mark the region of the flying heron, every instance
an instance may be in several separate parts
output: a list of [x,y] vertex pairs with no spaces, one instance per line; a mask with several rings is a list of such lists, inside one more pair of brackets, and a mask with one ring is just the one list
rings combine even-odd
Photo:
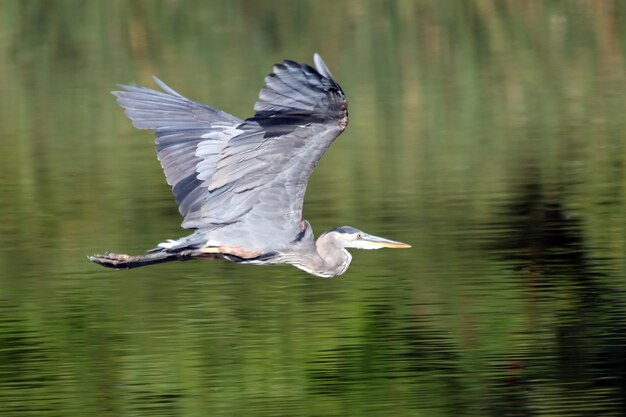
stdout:
[[212,107],[189,100],[155,77],[153,79],[163,92],[141,87],[122,85],[123,91],[112,92],[136,128],[153,130],[156,135],[156,151],[168,183],[172,189],[183,219],[182,227],[195,230],[191,235],[162,243],[145,254],[135,256],[111,253],[88,257],[95,263],[116,269],[129,268],[177,260],[202,259],[222,259],[245,264],[290,264],[319,277],[334,277],[345,273],[351,261],[351,254],[345,249],[409,248],[408,244],[371,235],[350,226],[337,227],[324,232],[316,241],[310,223],[302,217],[303,201],[309,177],[323,154],[348,123],[347,101],[344,93],[319,55],[314,54],[315,68],[288,60],[276,65],[267,77],[254,108],[254,117],[242,120]]

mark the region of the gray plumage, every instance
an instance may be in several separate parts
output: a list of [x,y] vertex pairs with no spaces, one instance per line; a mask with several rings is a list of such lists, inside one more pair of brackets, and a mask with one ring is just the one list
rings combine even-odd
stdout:
[[348,124],[347,102],[344,94],[319,55],[314,54],[315,68],[287,60],[274,66],[273,72],[267,76],[254,109],[254,117],[242,120],[212,107],[190,101],[154,77],[162,92],[143,87],[121,86],[124,90],[113,92],[135,127],[155,131],[157,155],[183,218],[182,227],[196,230],[190,236],[160,244],[147,255],[134,256],[113,254],[95,255],[90,260],[108,267],[125,268],[166,261],[202,258],[220,258],[242,263],[263,264],[289,263],[318,276],[335,276],[345,272],[351,258],[345,247],[354,247],[356,236],[370,238],[370,244],[380,247],[408,247],[408,245],[368,235],[353,228],[345,226],[326,232],[315,242],[310,225],[302,216],[303,200],[309,178],[323,154]]

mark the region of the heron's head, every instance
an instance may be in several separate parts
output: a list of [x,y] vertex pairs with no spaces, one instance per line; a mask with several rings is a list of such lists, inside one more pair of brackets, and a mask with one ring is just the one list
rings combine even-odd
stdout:
[[409,248],[412,246],[405,243],[371,235],[353,227],[349,226],[342,226],[329,230],[324,235],[333,234],[333,238],[345,248],[367,249],[368,250],[386,248]]

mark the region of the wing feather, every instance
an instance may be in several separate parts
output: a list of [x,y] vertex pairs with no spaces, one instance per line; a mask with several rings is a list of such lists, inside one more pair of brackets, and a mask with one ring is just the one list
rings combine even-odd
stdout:
[[227,241],[234,245],[243,241],[248,249],[271,250],[294,239],[300,232],[304,194],[312,171],[326,150],[347,125],[347,102],[344,94],[319,55],[315,54],[314,61],[317,69],[288,60],[274,66],[273,72],[267,76],[254,108],[254,116],[244,121],[214,108],[189,100],[154,77],[162,92],[143,87],[121,86],[124,90],[113,92],[136,128],[155,130],[158,157],[184,217],[183,227],[210,230],[212,239]]
[[248,246],[261,250],[269,249],[268,234],[274,247],[280,242],[287,244],[299,233],[304,195],[310,175],[324,153],[338,135],[345,129],[347,122],[347,103],[343,92],[335,80],[322,74],[331,75],[317,54],[318,71],[307,65],[287,60],[275,66],[273,72],[265,78],[265,84],[255,105],[255,115],[237,128],[242,132],[229,139],[220,155],[210,180],[206,182],[208,193],[201,209],[203,215],[186,218],[182,226],[200,228],[220,224],[238,224],[228,229],[229,239],[236,239],[236,233],[245,234],[245,241]]
[[[210,177],[215,167],[220,151],[234,132],[234,127],[242,123],[240,119],[209,106],[197,103],[182,96],[154,76],[154,80],[164,92],[157,91],[143,87],[122,85],[123,91],[113,91],[118,103],[123,109],[136,128],[155,130],[157,155],[165,174],[168,184],[172,186],[175,197],[182,215],[187,216],[190,210],[198,209],[206,189],[201,188],[202,180]],[[199,165],[203,170],[203,178],[197,178]]]

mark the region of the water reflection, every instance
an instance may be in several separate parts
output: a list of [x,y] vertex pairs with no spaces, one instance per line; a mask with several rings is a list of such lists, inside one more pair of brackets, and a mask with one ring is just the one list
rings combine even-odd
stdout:
[[[330,9],[322,2],[289,3],[227,2],[204,7],[179,1],[1,2],[0,22],[0,247],[0,410],[2,415],[191,416],[435,416],[626,415],[626,296],[624,158],[626,154],[622,2],[380,2],[366,6],[359,2],[343,2]],[[108,93],[117,82],[150,85],[153,73],[196,100],[219,105],[238,116],[247,116],[270,64],[286,57],[308,61],[315,50],[322,54],[350,98],[351,125],[317,167],[308,190],[305,213],[317,233],[342,223],[413,244],[413,250],[356,252],[349,273],[337,280],[316,280],[290,267],[248,267],[224,263],[190,262],[116,273],[89,265],[84,255],[112,248],[137,253],[169,236],[183,235],[175,205],[153,154],[151,135],[133,129]]]
[[[626,352],[623,321],[624,307],[622,294],[616,294],[608,284],[612,281],[609,258],[595,258],[588,246],[582,221],[566,211],[563,201],[567,190],[560,184],[557,192],[551,191],[552,185],[530,182],[521,185],[516,196],[505,205],[499,216],[505,220],[491,225],[502,231],[490,250],[516,271],[529,321],[526,336],[538,342],[515,360],[515,374],[527,382],[507,389],[518,399],[526,398],[520,403],[531,411],[532,393],[550,403],[555,403],[562,407],[584,408],[586,404],[594,404],[594,412],[601,414],[617,410],[621,413],[626,411],[624,398],[625,376],[624,359]],[[546,395],[555,384],[559,388],[554,393]]]

